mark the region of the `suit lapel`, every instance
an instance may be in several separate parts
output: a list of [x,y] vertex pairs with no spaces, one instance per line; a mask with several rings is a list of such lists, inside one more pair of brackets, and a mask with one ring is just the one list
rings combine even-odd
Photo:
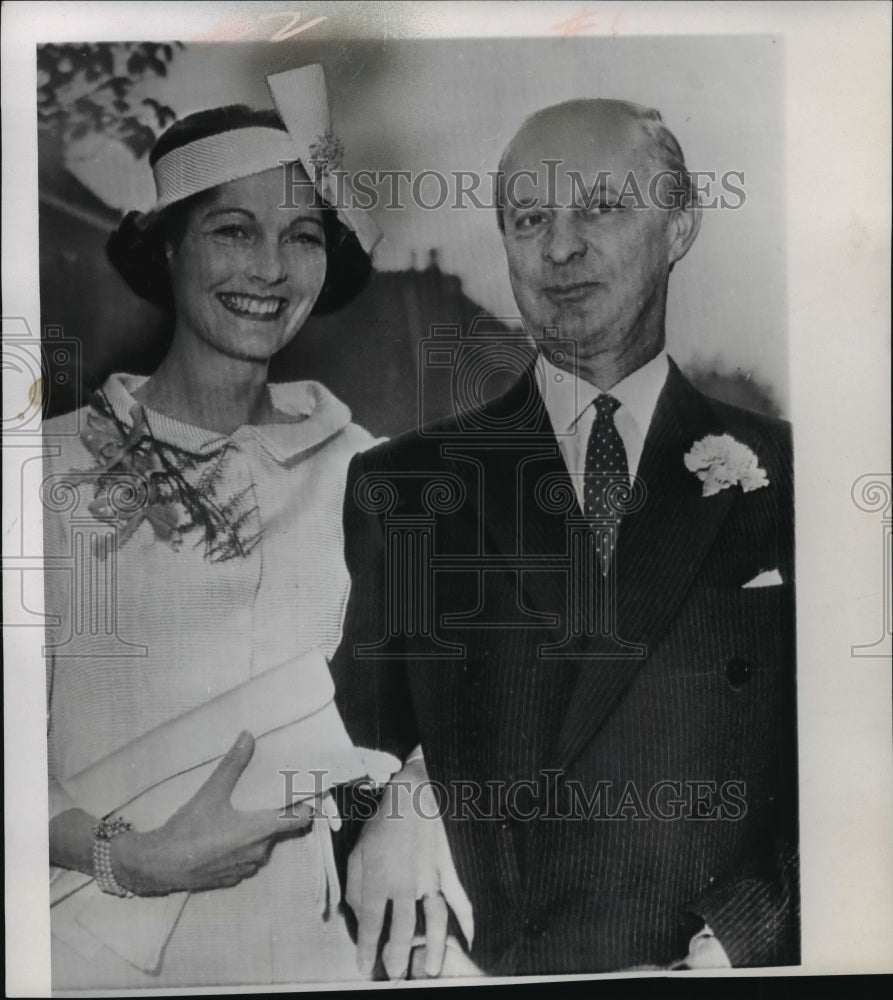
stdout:
[[556,749],[556,764],[564,769],[593,737],[637,675],[691,585],[733,501],[735,493],[730,489],[705,499],[700,482],[684,465],[683,457],[697,439],[717,430],[712,408],[672,364],[647,434],[638,474],[647,492],[643,508],[623,519],[616,551],[617,631],[621,639],[646,645],[646,654],[640,658],[596,657],[583,661]]
[[[538,483],[552,483],[554,497],[565,498],[576,505],[573,487],[531,367],[508,393],[489,404],[485,410],[487,417],[506,429],[505,436],[488,447],[484,460],[486,482],[484,521],[485,551],[489,554],[499,553],[510,557],[522,555],[533,563],[540,557],[554,557],[567,551],[566,511],[560,503],[552,505],[536,488]],[[544,625],[558,625],[558,613],[565,600],[564,581],[560,572],[532,571],[522,573],[518,582],[518,597],[524,599],[524,606]]]

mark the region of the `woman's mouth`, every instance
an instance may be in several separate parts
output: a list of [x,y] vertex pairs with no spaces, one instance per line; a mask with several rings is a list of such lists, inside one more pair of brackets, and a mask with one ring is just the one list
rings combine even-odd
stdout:
[[288,300],[277,296],[260,296],[231,293],[218,293],[217,298],[228,311],[240,317],[263,321],[275,320],[285,308]]

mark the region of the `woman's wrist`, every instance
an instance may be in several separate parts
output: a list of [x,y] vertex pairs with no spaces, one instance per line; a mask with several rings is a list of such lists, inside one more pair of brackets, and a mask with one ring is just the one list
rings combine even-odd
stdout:
[[95,817],[76,807],[58,814],[51,819],[49,825],[49,846],[50,864],[57,867],[78,871],[93,876],[93,828],[98,821]]
[[159,880],[153,876],[152,854],[145,835],[134,831],[129,831],[113,838],[110,842],[110,854],[112,871],[115,879],[122,888],[137,895],[146,895],[163,894],[169,890],[159,885]]
[[[49,823],[50,863],[56,866],[78,871],[96,878],[94,845],[96,840],[94,829],[101,821],[78,807],[66,811],[53,818]],[[148,894],[155,881],[150,874],[153,853],[150,842],[145,836],[134,831],[127,831],[111,838],[108,843],[111,872],[116,882],[124,889],[139,895]]]

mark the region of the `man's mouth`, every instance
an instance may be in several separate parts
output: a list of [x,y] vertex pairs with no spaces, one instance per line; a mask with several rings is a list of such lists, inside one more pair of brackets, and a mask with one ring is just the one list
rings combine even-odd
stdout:
[[549,298],[556,302],[576,301],[588,297],[598,286],[598,282],[569,282],[544,287],[544,291]]
[[270,321],[276,319],[286,307],[287,300],[277,296],[260,296],[231,293],[218,293],[217,298],[228,311],[238,316],[263,321]]

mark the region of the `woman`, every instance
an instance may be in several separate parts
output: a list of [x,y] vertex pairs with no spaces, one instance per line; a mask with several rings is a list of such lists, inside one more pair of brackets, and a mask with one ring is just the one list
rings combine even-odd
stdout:
[[[349,579],[342,557],[341,502],[348,459],[373,441],[338,400],[318,383],[267,384],[269,360],[295,336],[311,312],[334,309],[359,291],[369,274],[375,227],[356,211],[336,210],[326,202],[337,144],[331,135],[321,66],[311,66],[270,79],[279,114],[232,107],[193,114],[164,133],[150,157],[160,199],[153,213],[129,216],[109,243],[109,257],[136,292],[173,310],[172,346],[153,376],[112,375],[84,409],[46,423],[49,463],[44,486],[47,556],[75,554],[77,580],[47,571],[47,612],[61,624],[48,635],[50,795],[50,861],[54,871],[53,986],[58,989],[288,982],[356,978],[355,951],[339,914],[327,824],[311,817],[328,811],[326,794],[285,811],[300,768],[328,769],[310,790],[323,793],[333,781],[393,770],[386,760],[345,750],[324,659],[336,649]],[[306,761],[328,739],[341,763]]]

